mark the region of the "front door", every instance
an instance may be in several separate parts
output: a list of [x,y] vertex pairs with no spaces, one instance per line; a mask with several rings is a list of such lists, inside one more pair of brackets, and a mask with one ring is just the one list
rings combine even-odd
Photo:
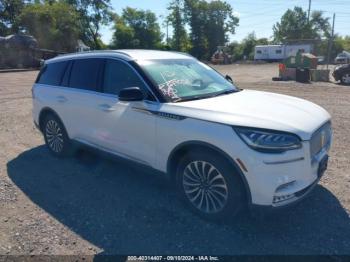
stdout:
[[149,92],[145,84],[133,68],[125,62],[115,59],[107,59],[105,63],[103,76],[102,93],[95,97],[93,118],[95,123],[94,128],[93,143],[98,145],[103,149],[117,154],[152,166],[155,161],[155,137],[156,121],[155,117],[151,112],[157,109],[158,105],[151,97],[145,101],[129,102],[119,101],[118,96],[120,90],[127,87],[140,87],[145,93]]

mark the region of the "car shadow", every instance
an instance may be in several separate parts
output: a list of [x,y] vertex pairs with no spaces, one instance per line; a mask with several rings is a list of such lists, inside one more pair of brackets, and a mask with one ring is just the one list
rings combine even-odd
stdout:
[[317,186],[310,196],[297,205],[257,220],[246,212],[229,224],[217,224],[205,221],[189,212],[176,197],[175,190],[165,177],[126,161],[102,158],[96,154],[84,151],[75,157],[63,159],[53,158],[44,146],[38,146],[19,155],[7,164],[8,173],[13,182],[37,205],[83,238],[104,250],[104,254],[211,254],[215,255],[244,254],[350,254],[350,220],[348,214],[333,194],[322,186]]

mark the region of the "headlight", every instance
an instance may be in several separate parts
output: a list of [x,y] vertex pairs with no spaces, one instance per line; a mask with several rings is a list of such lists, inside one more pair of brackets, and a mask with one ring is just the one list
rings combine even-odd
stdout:
[[262,130],[251,128],[234,128],[234,129],[241,139],[250,147],[255,150],[260,152],[271,153],[280,153],[285,151],[290,150],[301,148],[302,145],[299,137],[293,134],[283,132],[266,130]]

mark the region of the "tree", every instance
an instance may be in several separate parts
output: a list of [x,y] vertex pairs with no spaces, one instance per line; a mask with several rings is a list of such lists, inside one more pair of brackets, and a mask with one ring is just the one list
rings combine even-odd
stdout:
[[235,27],[238,25],[239,19],[233,15],[233,9],[228,3],[220,1],[212,1],[208,3],[208,15],[207,34],[210,41],[208,41],[208,46],[210,54],[216,51],[217,47],[225,45],[229,41],[228,33],[233,34],[235,33]]
[[320,39],[323,37],[329,37],[330,33],[330,29],[329,18],[324,18],[322,11],[313,11],[311,15],[310,21],[308,21],[307,14],[301,7],[296,7],[292,10],[288,9],[282,17],[280,22],[278,22],[273,26],[274,38],[275,42],[285,42],[289,40],[310,39]]
[[22,0],[0,0],[0,35],[6,35],[14,33],[17,33],[19,29],[18,27],[18,23],[17,19],[19,15],[24,7],[24,1]]
[[244,57],[250,60],[254,59],[255,47],[257,45],[268,45],[269,43],[268,39],[266,38],[259,38],[261,39],[256,38],[255,32],[254,31],[250,33],[240,42],[242,43],[234,42],[230,43],[228,46],[229,53],[231,53],[234,61],[238,60],[242,60]]
[[140,45],[140,41],[137,39],[135,39],[135,33],[132,27],[128,26],[125,21],[122,17],[116,16],[115,21],[115,31],[113,36],[112,45],[113,48],[121,49],[125,49],[127,48],[131,49],[136,48]]
[[187,32],[185,28],[186,23],[184,17],[183,4],[184,6],[183,0],[174,0],[169,4],[168,9],[170,12],[169,16],[167,18],[170,24],[173,28],[173,36],[171,42],[171,48],[177,51],[181,51],[184,52],[189,51],[190,47],[189,39],[188,36]]
[[191,29],[190,39],[192,46],[191,50],[191,54],[200,59],[208,59],[210,55],[208,51],[208,38],[206,34],[207,17],[206,15],[207,7],[207,3],[202,0],[185,0],[185,15],[186,21],[189,25]]
[[228,33],[235,33],[235,28],[238,24],[238,18],[233,15],[232,8],[228,3],[218,0],[208,2],[204,0],[184,0],[185,12],[185,19],[191,29],[190,39],[192,46],[191,53],[195,56],[201,59],[208,59],[213,52],[217,49],[217,46],[224,46],[228,41]]
[[152,12],[148,10],[145,11],[128,7],[123,9],[122,16],[116,16],[115,23],[115,30],[111,46],[114,48],[136,48],[153,49],[157,49],[162,47],[161,43],[162,37],[159,24],[158,24],[156,15]]
[[93,49],[100,49],[103,47],[102,42],[100,38],[100,29],[102,25],[108,25],[112,20],[112,13],[110,4],[110,0],[62,0],[70,5],[74,7],[79,14],[78,20],[80,24],[80,38],[88,45]]
[[78,14],[73,7],[63,2],[51,2],[47,1],[41,5],[41,3],[31,4],[27,5],[23,10],[19,18],[19,23],[24,29],[28,33],[34,36],[38,40],[40,47],[61,51],[74,51],[76,46],[79,33]]
[[[332,61],[337,55],[343,51],[350,51],[350,36],[345,36],[343,37],[336,34],[334,37],[334,40],[332,44],[332,48],[330,51],[330,60]],[[326,57],[327,57],[329,45],[329,40],[325,41],[320,41],[316,46],[316,52],[318,55],[322,55]]]

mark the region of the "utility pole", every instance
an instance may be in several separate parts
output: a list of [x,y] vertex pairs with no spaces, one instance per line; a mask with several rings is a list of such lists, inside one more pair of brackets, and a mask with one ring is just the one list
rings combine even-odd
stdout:
[[332,49],[332,45],[334,40],[334,34],[335,18],[336,14],[334,12],[333,17],[332,30],[331,37],[328,44],[327,60],[327,70],[330,62],[330,54]]
[[308,21],[309,23],[311,9],[311,1],[313,0],[309,0],[309,4],[308,13]]

